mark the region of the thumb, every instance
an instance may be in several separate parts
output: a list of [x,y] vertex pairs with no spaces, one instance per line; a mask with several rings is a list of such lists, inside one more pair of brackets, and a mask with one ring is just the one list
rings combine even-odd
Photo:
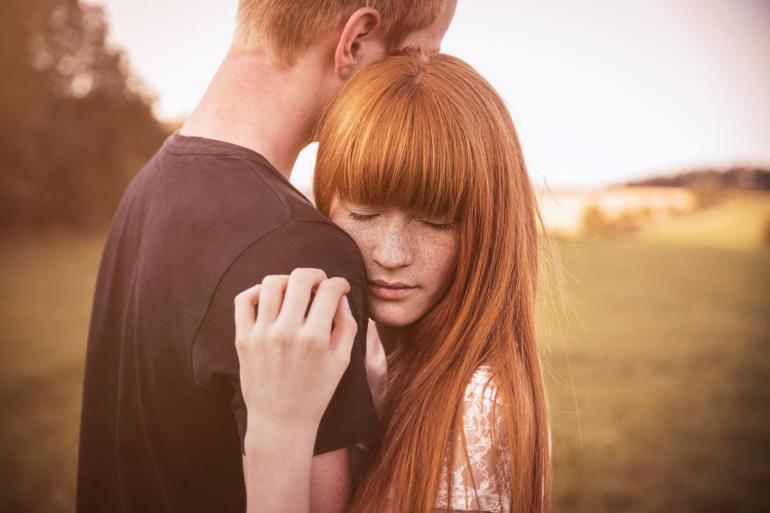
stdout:
[[352,314],[347,296],[345,295],[341,297],[335,316],[334,325],[331,334],[331,345],[332,351],[338,354],[344,361],[349,362],[350,356],[358,327],[355,319]]
[[384,354],[384,348],[379,335],[375,322],[371,319],[368,320],[367,336],[366,341],[367,341],[366,352],[367,358],[372,357],[378,357]]

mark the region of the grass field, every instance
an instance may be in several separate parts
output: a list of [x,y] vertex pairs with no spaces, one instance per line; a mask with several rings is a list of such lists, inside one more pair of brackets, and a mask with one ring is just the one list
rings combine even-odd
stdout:
[[768,245],[770,234],[770,194],[763,192],[748,193],[744,192],[738,194],[731,194],[712,207],[698,210],[687,215],[648,224],[641,229],[635,236],[639,240],[656,243],[674,244],[684,246],[716,247],[730,249],[755,249]]
[[595,242],[564,245],[560,248],[566,271],[573,276],[566,291],[576,314],[565,320],[562,333],[548,325],[542,338],[552,348],[549,367],[555,376],[550,385],[554,435],[556,511],[567,512],[749,512],[770,510],[770,391],[770,320],[770,294],[770,253],[766,250],[730,250],[651,245],[634,241]]
[[67,236],[51,236],[41,239],[0,246],[0,402],[3,410],[0,436],[0,512],[64,512],[73,510],[74,477],[84,354],[91,299],[102,241],[99,237]]
[[[757,245],[672,244],[644,233],[623,239],[559,243],[558,248],[566,274],[564,293],[571,309],[540,309],[553,426],[556,512],[743,512],[770,511],[770,342],[770,250]],[[0,511],[53,513],[72,511],[82,367],[90,303],[101,244],[101,238],[71,235],[0,244],[0,402],[3,410],[0,428]]]

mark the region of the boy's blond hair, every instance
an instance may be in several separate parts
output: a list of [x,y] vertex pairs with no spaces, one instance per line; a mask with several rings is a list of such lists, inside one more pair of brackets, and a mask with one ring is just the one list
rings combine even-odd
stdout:
[[270,51],[278,61],[288,65],[292,64],[296,56],[308,48],[323,34],[343,22],[359,8],[370,7],[377,9],[381,16],[381,34],[388,48],[396,47],[407,35],[430,26],[437,18],[447,0],[239,0],[234,46],[244,49],[260,47]]

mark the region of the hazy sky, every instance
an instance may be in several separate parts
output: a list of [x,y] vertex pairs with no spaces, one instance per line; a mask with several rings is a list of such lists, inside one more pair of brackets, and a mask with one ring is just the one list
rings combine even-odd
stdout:
[[[497,89],[508,104],[520,134],[533,180],[554,188],[603,185],[631,178],[703,165],[770,164],[770,0],[459,0],[457,12],[441,50],[471,62]],[[157,96],[156,112],[163,118],[181,118],[194,108],[227,48],[232,31],[236,0],[90,0],[106,5],[114,42],[127,51],[134,70]],[[314,153],[312,147],[300,156],[292,180],[302,186],[309,184]]]

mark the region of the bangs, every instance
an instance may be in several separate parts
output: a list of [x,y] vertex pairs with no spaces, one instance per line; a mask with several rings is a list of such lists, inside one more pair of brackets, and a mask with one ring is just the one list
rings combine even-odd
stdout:
[[460,217],[473,172],[471,145],[450,105],[442,99],[411,82],[388,86],[384,94],[367,96],[367,91],[361,91],[361,102],[342,95],[342,102],[332,106],[320,135],[315,190],[320,209],[327,212],[332,197],[336,194],[344,201],[380,207],[392,206],[424,216],[455,221]]

